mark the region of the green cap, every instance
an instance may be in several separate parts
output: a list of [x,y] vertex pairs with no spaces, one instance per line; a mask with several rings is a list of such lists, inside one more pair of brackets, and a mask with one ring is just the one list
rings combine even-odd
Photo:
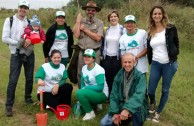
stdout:
[[136,23],[136,19],[135,16],[131,15],[127,15],[125,18],[125,23],[129,21],[134,21],[132,22]]
[[88,56],[96,58],[96,52],[92,49],[86,49],[84,52],[83,56]]

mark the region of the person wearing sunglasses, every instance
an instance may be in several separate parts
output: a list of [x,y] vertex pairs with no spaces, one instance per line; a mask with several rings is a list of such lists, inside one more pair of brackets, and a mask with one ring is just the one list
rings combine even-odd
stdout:
[[103,29],[104,25],[103,22],[96,17],[96,13],[100,11],[102,9],[98,7],[97,7],[96,3],[92,1],[90,1],[85,5],[87,6],[83,6],[82,9],[85,10],[86,16],[84,19],[81,14],[81,13],[78,14],[76,22],[74,26],[73,31],[75,37],[78,38],[78,45],[80,49],[80,51],[78,57],[78,68],[77,73],[78,85],[80,88],[80,84],[81,70],[84,65],[84,62],[82,54],[87,49],[93,49],[96,53],[96,61],[99,65],[100,61],[100,49],[102,41],[103,33]]
[[31,95],[33,87],[33,79],[34,65],[35,59],[33,51],[28,57],[26,61],[24,61],[25,52],[25,48],[30,47],[31,43],[30,39],[26,39],[24,45],[20,50],[20,52],[17,57],[15,54],[16,52],[17,43],[18,44],[21,38],[21,36],[24,32],[24,28],[29,24],[28,21],[27,16],[26,16],[29,10],[29,2],[26,0],[20,0],[16,14],[10,17],[6,18],[6,19],[3,26],[2,37],[2,42],[6,43],[9,46],[11,54],[10,59],[10,68],[9,81],[7,89],[7,97],[5,105],[5,108],[6,116],[9,117],[13,116],[13,112],[12,110],[15,99],[15,92],[17,84],[22,67],[22,65],[24,66],[25,80],[25,96],[24,96],[26,104],[32,104],[33,100],[31,99]]

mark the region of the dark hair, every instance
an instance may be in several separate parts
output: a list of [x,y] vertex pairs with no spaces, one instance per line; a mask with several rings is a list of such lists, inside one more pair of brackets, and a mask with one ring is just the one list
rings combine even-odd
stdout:
[[52,56],[56,53],[59,53],[61,56],[61,52],[58,50],[55,49],[51,51],[51,56],[49,57],[54,57]]
[[156,8],[161,10],[162,14],[163,17],[161,22],[164,27],[168,27],[167,26],[170,22],[166,13],[163,7],[158,5],[156,6],[155,6],[151,9],[149,17],[148,32],[148,36],[153,36],[155,33],[155,27],[156,29],[155,23],[152,17],[153,13],[153,12]]
[[113,13],[115,13],[119,19],[119,15],[117,11],[115,10],[114,10],[110,12],[107,17],[109,22],[110,22],[110,18]]

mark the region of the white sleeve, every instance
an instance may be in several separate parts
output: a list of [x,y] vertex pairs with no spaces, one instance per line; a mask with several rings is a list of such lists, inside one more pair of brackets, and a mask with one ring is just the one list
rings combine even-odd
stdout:
[[18,41],[15,40],[10,37],[11,35],[10,21],[9,17],[8,19],[7,17],[6,19],[3,26],[2,35],[2,42],[13,45],[17,45]]
[[123,38],[123,35],[122,35],[119,40],[119,47],[121,51],[121,55],[125,54],[126,53],[126,49],[122,38]]

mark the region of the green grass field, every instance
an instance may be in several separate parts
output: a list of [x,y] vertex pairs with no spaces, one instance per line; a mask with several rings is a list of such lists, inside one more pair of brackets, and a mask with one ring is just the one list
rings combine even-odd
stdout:
[[[178,62],[179,65],[178,70],[173,80],[171,87],[169,99],[161,115],[161,122],[157,124],[149,121],[145,122],[145,126],[194,126],[194,97],[193,93],[194,81],[194,66],[192,66],[194,63],[194,44],[193,42],[194,36],[188,37],[187,38],[187,34],[194,34],[192,33],[188,33],[186,28],[182,29],[182,27],[177,27],[182,31],[179,32],[180,44],[180,52]],[[0,60],[1,58],[0,67],[1,67],[0,74],[0,126],[36,126],[36,119],[35,117],[36,113],[39,113],[39,105],[26,105],[24,102],[24,74],[22,69],[20,77],[17,86],[15,102],[13,110],[14,110],[14,116],[10,118],[5,116],[5,106],[6,92],[8,81],[9,73],[10,53],[7,45],[0,41]],[[87,122],[83,122],[81,116],[78,120],[74,118],[72,112],[68,120],[64,121],[58,121],[53,113],[49,111],[45,111],[49,114],[48,121],[48,126],[99,126],[100,119],[106,114],[108,106],[107,102],[106,104],[103,104],[103,111],[97,112],[97,117],[93,120]],[[35,45],[35,57],[36,55],[35,67],[34,74],[40,65],[44,62],[44,58],[41,45]],[[159,101],[161,89],[161,81],[157,90],[157,101]],[[33,95],[33,99],[37,102],[36,93],[36,87],[34,83]],[[2,36],[2,26],[5,19],[0,19],[0,33]],[[73,92],[72,101],[72,107],[75,103],[75,95],[76,87]],[[141,25],[138,27],[145,27],[145,25]],[[143,22],[143,19],[139,22]]]

